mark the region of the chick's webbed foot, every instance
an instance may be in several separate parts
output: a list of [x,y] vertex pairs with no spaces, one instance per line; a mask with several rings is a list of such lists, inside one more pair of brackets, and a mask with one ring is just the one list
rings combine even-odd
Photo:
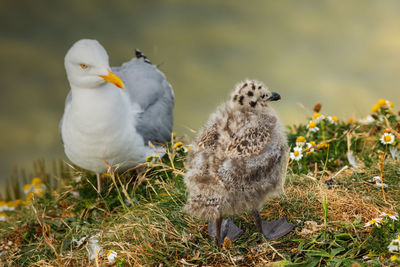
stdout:
[[262,221],[261,218],[260,213],[257,211],[253,211],[253,216],[254,218],[259,232],[262,233],[267,240],[274,240],[279,238],[287,234],[293,230],[295,226],[295,225],[287,222],[286,217],[281,218],[281,219],[270,221]]
[[[242,235],[243,231],[234,224],[231,218],[230,218],[222,220],[223,219],[216,220],[214,223],[213,221],[209,222],[208,227],[209,234],[210,238],[216,238],[217,242],[218,246],[219,245],[223,244],[225,237],[227,237],[232,241],[233,241],[238,238]],[[219,237],[217,237],[217,232],[219,232]],[[218,228],[218,224],[220,224],[219,229]]]

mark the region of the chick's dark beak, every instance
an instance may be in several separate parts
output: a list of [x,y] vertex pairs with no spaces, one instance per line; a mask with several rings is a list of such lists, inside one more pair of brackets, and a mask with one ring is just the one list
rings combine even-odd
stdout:
[[268,99],[268,101],[276,101],[281,99],[281,97],[278,93],[274,92],[272,92],[272,94]]

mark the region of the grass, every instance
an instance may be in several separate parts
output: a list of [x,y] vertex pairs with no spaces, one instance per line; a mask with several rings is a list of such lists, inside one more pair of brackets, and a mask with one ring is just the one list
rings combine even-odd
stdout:
[[[293,160],[289,163],[284,194],[265,203],[261,215],[269,220],[286,215],[290,222],[296,223],[296,230],[279,240],[260,243],[258,234],[250,214],[245,214],[232,218],[238,226],[244,230],[244,234],[233,243],[226,240],[222,248],[217,247],[207,234],[207,224],[183,213],[182,209],[186,200],[186,191],[183,179],[185,168],[186,146],[174,141],[168,145],[168,153],[160,159],[156,158],[121,175],[111,172],[104,179],[105,186],[100,194],[95,191],[96,179],[94,175],[75,168],[72,172],[60,171],[59,186],[52,190],[48,190],[41,196],[35,196],[30,203],[7,212],[7,220],[0,223],[0,247],[1,263],[6,266],[102,266],[106,265],[123,266],[198,266],[202,265],[221,266],[253,266],[258,265],[289,266],[367,266],[396,265],[396,252],[389,252],[387,246],[400,232],[400,222],[386,218],[377,226],[363,227],[367,222],[384,212],[394,214],[400,212],[399,160],[387,155],[382,168],[379,150],[384,152],[386,147],[378,143],[382,131],[374,129],[382,122],[378,121],[368,126],[355,123],[342,122],[335,126],[325,125],[324,138],[307,132],[305,126],[296,127],[289,132],[289,142],[294,147],[297,135],[304,135],[308,140],[315,139],[317,144],[332,139],[331,134],[335,135],[335,140],[329,142],[329,149],[315,147],[315,154],[306,155],[299,161]],[[356,152],[357,160],[364,162],[356,168],[349,166],[345,154],[349,147]],[[95,235],[102,249],[100,255],[91,261],[89,251]],[[383,190],[368,180],[375,176],[381,176],[388,187]],[[108,263],[106,255],[109,250],[117,251],[117,258],[113,264]],[[340,127],[334,132],[328,127]],[[72,178],[80,176],[80,181]]]

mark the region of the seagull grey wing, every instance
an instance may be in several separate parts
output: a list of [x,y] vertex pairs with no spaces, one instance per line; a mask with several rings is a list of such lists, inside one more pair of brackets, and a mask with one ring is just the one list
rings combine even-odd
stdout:
[[135,124],[136,129],[143,137],[146,144],[149,141],[163,143],[170,141],[173,124],[174,94],[171,86],[162,72],[158,70],[156,66],[151,64],[149,60],[140,52],[136,51],[136,57],[119,67],[112,68],[115,73],[124,81],[131,103],[135,103],[139,105],[142,111],[136,119]]
[[72,101],[72,94],[70,90],[66,98],[65,103],[65,107],[63,116],[60,121],[59,126],[59,133],[60,139],[62,144],[64,144],[62,134],[62,127],[65,113],[69,110],[71,101]]
[[270,135],[269,130],[267,126],[261,126],[254,128],[248,128],[242,135],[234,137],[234,138],[230,143],[227,148],[226,152],[228,156],[235,157],[249,157],[259,155],[266,147],[270,139]]
[[150,103],[145,110],[141,113],[139,117],[136,125],[136,129],[143,137],[146,145],[148,141],[159,143],[165,143],[170,142],[173,125],[173,117],[174,99],[173,94],[167,94],[163,93],[165,94],[160,94],[160,98]]

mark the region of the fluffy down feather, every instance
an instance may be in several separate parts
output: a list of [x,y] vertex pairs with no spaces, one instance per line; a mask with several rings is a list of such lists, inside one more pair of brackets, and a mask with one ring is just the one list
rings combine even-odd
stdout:
[[267,101],[260,101],[271,94],[261,83],[254,81],[245,81],[237,86],[232,95],[232,99],[218,108],[216,112],[210,116],[209,120],[192,145],[192,149],[189,153],[187,163],[188,171],[185,176],[185,181],[189,193],[188,200],[185,210],[190,214],[205,220],[214,220],[225,215],[234,215],[250,209],[260,209],[267,198],[281,193],[287,160],[287,142],[285,133],[277,115],[273,109],[267,105]]

